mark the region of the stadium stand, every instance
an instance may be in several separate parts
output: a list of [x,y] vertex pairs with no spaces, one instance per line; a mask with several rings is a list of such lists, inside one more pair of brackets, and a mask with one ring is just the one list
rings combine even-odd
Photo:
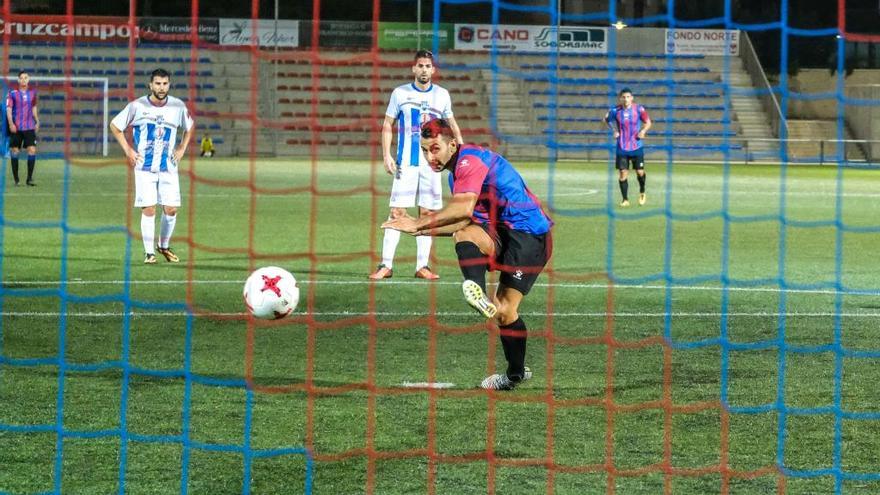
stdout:
[[[550,149],[545,144],[556,143],[561,157],[592,159],[607,155],[608,136],[600,117],[616,102],[616,92],[623,86],[631,87],[638,102],[646,106],[655,124],[652,144],[668,140],[674,143],[669,150],[654,145],[647,149],[657,157],[669,151],[679,158],[721,159],[720,145],[726,141],[733,155],[748,154],[748,143],[722,90],[723,60],[709,57],[622,54],[612,60],[602,56],[548,58],[546,54],[508,53],[497,56],[498,71],[492,71],[488,54],[475,52],[453,52],[446,65],[441,58],[435,80],[451,91],[456,116],[468,141],[496,146],[503,152],[514,157],[544,158]],[[188,47],[142,45],[131,60],[127,47],[77,46],[70,61],[71,75],[108,78],[111,117],[132,97],[146,91],[147,74],[158,65],[172,72],[173,94],[189,102],[200,129],[210,129],[220,155],[237,155],[250,152],[252,112],[257,114],[260,154],[308,156],[314,142],[323,156],[364,156],[371,147],[378,147],[382,117],[392,88],[411,80],[409,51],[385,51],[374,66],[348,51],[323,52],[317,61],[306,51],[285,52],[279,60],[263,59],[253,66],[244,51],[202,50],[194,61]],[[93,153],[98,149],[102,122],[99,90],[75,90],[71,97],[70,141],[73,153]],[[59,76],[65,74],[65,52],[62,46],[13,44],[10,50],[11,71],[28,70],[34,76]],[[45,151],[61,151],[65,141],[66,95],[59,84],[41,90]],[[732,58],[729,78],[744,71]],[[129,68],[134,67],[134,87],[130,89]],[[669,81],[657,86],[658,76]]]

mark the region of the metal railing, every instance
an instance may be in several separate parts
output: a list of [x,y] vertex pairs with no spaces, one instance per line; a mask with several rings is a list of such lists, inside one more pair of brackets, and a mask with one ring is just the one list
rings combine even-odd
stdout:
[[785,125],[786,135],[788,135],[787,121],[783,117],[781,108],[759,60],[747,32],[741,31],[742,48],[740,52],[743,61],[744,67],[750,76],[754,87],[760,90],[759,98],[763,105],[766,113],[771,121],[771,128],[777,137],[781,135],[781,126]]

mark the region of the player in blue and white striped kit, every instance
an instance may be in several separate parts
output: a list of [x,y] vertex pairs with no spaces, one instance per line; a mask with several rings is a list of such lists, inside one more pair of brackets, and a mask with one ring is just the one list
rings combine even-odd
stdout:
[[[162,68],[152,71],[149,84],[150,94],[132,101],[111,121],[110,130],[124,151],[129,163],[133,167],[136,187],[134,206],[142,208],[141,231],[145,253],[144,264],[156,264],[154,248],[156,204],[162,204],[163,208],[159,242],[156,250],[170,262],[179,262],[179,257],[170,249],[170,241],[176,222],[176,213],[181,204],[178,171],[178,165],[192,136],[194,124],[183,101],[168,94],[170,87],[170,74]],[[133,147],[123,133],[129,127],[133,128]],[[183,128],[184,132],[179,144],[175,147],[178,128]]]
[[613,131],[617,143],[616,160],[616,166],[619,171],[619,185],[622,196],[621,207],[629,207],[628,194],[628,171],[631,162],[633,167],[636,171],[640,189],[640,193],[638,202],[640,206],[646,204],[646,195],[645,191],[646,175],[644,168],[644,159],[643,140],[652,123],[645,108],[641,105],[633,103],[633,96],[630,88],[623,88],[619,94],[619,105],[609,110],[604,119],[609,128]]
[[[419,50],[415,55],[412,70],[415,81],[394,88],[386,111],[382,133],[383,160],[386,171],[394,177],[390,201],[389,220],[406,215],[407,209],[418,205],[420,215],[427,215],[442,207],[442,189],[440,177],[431,170],[420,149],[420,127],[423,122],[439,118],[447,119],[454,132],[457,142],[462,143],[461,132],[453,116],[451,99],[447,90],[431,82],[435,70],[433,54],[426,50]],[[394,256],[400,237],[400,232],[386,228],[383,240],[382,261],[369,278],[375,280],[391,277]],[[431,280],[439,278],[428,266],[432,240],[432,236],[417,236],[416,240],[417,250],[415,272],[415,277]],[[396,150],[392,150],[393,127],[396,122],[397,127]]]

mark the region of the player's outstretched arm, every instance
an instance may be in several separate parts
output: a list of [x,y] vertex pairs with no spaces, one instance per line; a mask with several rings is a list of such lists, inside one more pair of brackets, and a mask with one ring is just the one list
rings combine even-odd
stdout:
[[434,236],[450,236],[462,229],[473,223],[471,219],[469,218],[455,223],[431,229],[427,229],[422,231],[416,231],[410,235],[417,236],[427,235]]
[[409,217],[402,217],[388,220],[382,224],[380,228],[388,228],[411,234],[418,232],[434,231],[440,228],[456,224],[466,220],[470,221],[478,198],[477,194],[468,192],[455,194],[446,206],[432,214],[417,218]]

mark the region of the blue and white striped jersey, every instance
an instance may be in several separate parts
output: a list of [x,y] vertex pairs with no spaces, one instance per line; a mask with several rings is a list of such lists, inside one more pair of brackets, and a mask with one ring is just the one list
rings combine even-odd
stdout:
[[171,96],[167,96],[164,105],[158,106],[152,103],[147,95],[130,102],[111,122],[118,129],[123,131],[128,127],[133,127],[134,148],[144,159],[143,164],[139,166],[142,170],[156,172],[169,170],[169,166],[176,167],[172,162],[172,156],[178,128],[182,127],[186,130],[191,129],[194,123],[183,101]]
[[397,120],[397,161],[400,166],[419,166],[420,163],[427,164],[420,147],[420,127],[422,123],[437,118],[449,118],[453,116],[451,99],[447,90],[435,84],[431,84],[427,90],[420,90],[413,82],[395,88],[391,96],[386,115]]

